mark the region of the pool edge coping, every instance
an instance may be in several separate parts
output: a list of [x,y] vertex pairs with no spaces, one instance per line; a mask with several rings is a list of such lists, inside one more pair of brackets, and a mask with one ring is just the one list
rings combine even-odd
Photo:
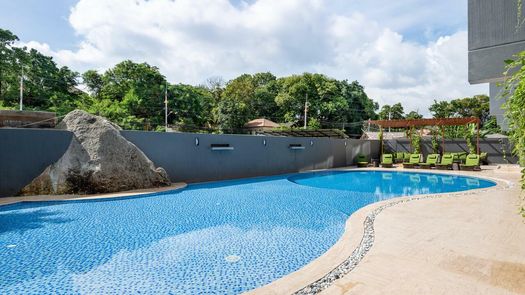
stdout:
[[179,191],[185,189],[189,184],[180,181],[169,186],[134,190],[110,193],[82,195],[75,194],[67,195],[46,195],[24,196],[17,196],[0,198],[0,207],[12,205],[25,202],[29,203],[42,202],[64,202],[87,201],[114,200],[132,198],[138,198],[143,197],[175,191]]

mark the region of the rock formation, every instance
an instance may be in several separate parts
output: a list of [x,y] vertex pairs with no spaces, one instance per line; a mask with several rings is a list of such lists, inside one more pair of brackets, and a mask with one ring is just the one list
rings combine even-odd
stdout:
[[170,184],[168,176],[163,168],[156,168],[153,164],[139,148],[124,138],[119,132],[120,127],[101,117],[92,115],[80,110],[76,110],[69,113],[57,127],[71,131],[74,135],[69,147],[62,157],[55,163],[46,168],[43,173],[36,178],[28,185],[22,189],[21,193],[26,195],[45,194],[95,193],[114,192],[135,189],[163,186]]

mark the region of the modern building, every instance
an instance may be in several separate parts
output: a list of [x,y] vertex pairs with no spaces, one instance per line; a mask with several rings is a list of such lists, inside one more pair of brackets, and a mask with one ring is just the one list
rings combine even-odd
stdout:
[[512,0],[468,0],[468,46],[469,80],[470,84],[490,83],[490,110],[492,115],[496,116],[498,122],[503,129],[507,129],[507,125],[504,117],[504,111],[500,108],[504,101],[500,98],[501,87],[497,85],[503,81],[503,73],[505,70],[505,60],[510,59],[517,53],[525,50],[525,10],[518,14],[518,1]]

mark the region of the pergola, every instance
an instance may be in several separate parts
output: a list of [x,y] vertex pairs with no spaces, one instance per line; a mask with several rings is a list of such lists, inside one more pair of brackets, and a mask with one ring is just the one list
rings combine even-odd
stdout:
[[294,129],[289,130],[273,130],[263,131],[259,133],[264,135],[279,136],[303,137],[323,137],[336,138],[345,139],[349,137],[342,131],[335,129],[324,129],[312,130]]
[[[480,153],[479,142],[480,119],[476,117],[468,117],[466,118],[444,118],[422,119],[414,119],[392,120],[369,120],[367,124],[374,125],[378,125],[381,129],[386,127],[395,128],[410,128],[414,127],[435,126],[459,126],[471,124],[476,124],[477,128],[477,142],[476,140],[477,151],[478,155]],[[442,127],[442,149],[444,152],[444,145],[445,147],[444,138],[444,130]]]

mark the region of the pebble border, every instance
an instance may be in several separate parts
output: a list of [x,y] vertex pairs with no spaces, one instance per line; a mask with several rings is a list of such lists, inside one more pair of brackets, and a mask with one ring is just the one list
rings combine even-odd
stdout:
[[[497,185],[491,188],[463,192],[443,194],[422,195],[422,196],[404,198],[404,199],[385,204],[375,209],[366,216],[364,223],[364,233],[361,241],[358,247],[352,252],[351,256],[330,272],[320,279],[293,293],[295,295],[304,295],[317,294],[332,285],[337,279],[341,278],[353,270],[370,250],[374,243],[375,237],[374,222],[376,218],[384,209],[400,204],[423,199],[434,199],[446,197],[454,197],[479,194],[491,191],[497,189],[501,189],[502,181],[498,179],[491,179],[492,181],[496,181]],[[506,182],[503,189],[508,190],[513,186],[511,182]]]

